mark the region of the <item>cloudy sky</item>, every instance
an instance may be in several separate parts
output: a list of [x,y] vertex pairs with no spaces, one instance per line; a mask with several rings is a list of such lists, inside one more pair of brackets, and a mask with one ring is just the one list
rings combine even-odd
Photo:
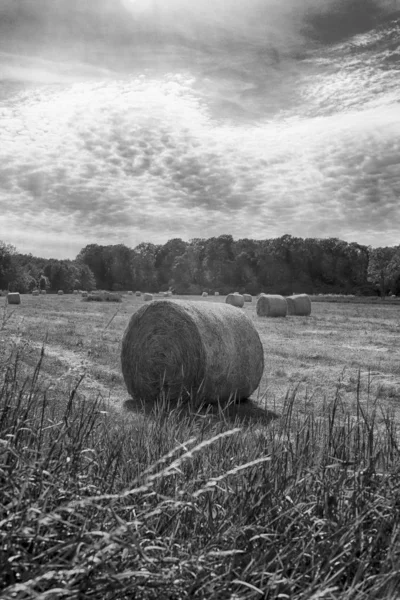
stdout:
[[376,246],[400,244],[400,0],[177,0],[0,0],[0,239],[36,256],[72,258],[88,243],[136,245],[144,240],[160,244],[176,236],[186,239],[231,233],[235,238],[269,238],[287,234],[303,237],[334,237]]

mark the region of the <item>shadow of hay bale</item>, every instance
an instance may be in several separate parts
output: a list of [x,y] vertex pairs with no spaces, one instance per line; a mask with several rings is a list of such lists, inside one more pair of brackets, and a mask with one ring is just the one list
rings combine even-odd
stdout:
[[179,417],[197,419],[208,419],[211,425],[221,422],[241,427],[252,426],[267,426],[274,420],[280,418],[281,415],[262,406],[254,400],[250,398],[237,402],[233,402],[224,407],[216,405],[215,403],[204,403],[201,407],[196,410],[187,402],[176,401],[176,400],[144,402],[129,398],[122,404],[125,411],[150,416],[156,416],[163,412],[167,416],[173,412],[177,413]]

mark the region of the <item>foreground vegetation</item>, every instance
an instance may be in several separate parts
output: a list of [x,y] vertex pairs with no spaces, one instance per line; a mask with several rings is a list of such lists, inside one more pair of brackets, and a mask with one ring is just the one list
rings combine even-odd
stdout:
[[356,394],[358,412],[355,419],[343,410],[339,390],[326,405],[322,416],[297,412],[295,394],[287,395],[280,418],[256,430],[239,421],[233,425],[224,418],[224,412],[194,414],[181,406],[162,406],[139,420],[128,422],[101,401],[87,402],[79,391],[79,382],[63,397],[51,402],[41,379],[41,359],[29,378],[20,381],[18,350],[2,366],[3,375],[0,392],[0,598],[199,598],[395,598],[400,585],[400,484],[399,427],[390,412],[382,415],[384,427],[377,426],[378,402],[366,414]]

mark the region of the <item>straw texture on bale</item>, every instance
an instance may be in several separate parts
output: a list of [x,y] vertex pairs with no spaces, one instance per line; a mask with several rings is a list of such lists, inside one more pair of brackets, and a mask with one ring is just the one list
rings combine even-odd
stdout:
[[288,315],[299,316],[309,316],[311,313],[311,300],[307,294],[301,294],[297,295],[294,295],[290,297],[286,297],[286,299],[288,310]]
[[257,301],[256,307],[256,311],[258,316],[267,317],[286,317],[288,308],[287,305],[286,300],[283,296],[277,295],[271,295],[261,294]]
[[44,295],[48,294],[47,293],[46,290],[41,290],[41,294]]
[[263,348],[257,331],[251,319],[243,312],[223,303],[191,302],[180,300],[154,300],[133,314],[123,336],[121,356],[122,372],[129,393],[137,399],[155,401],[163,391],[173,400],[190,396],[197,403],[204,401],[225,403],[234,396],[237,400],[250,396],[258,386],[262,376],[264,365]]
[[135,294],[138,298],[139,297],[141,296],[141,292],[140,291],[136,291]]
[[236,307],[240,307],[240,308],[244,306],[244,297],[241,295],[237,293],[232,293],[234,294],[228,294],[225,300],[226,304],[230,304]]
[[149,301],[153,300],[153,295],[149,293],[144,293],[144,301]]
[[59,290],[58,293],[58,295],[62,295],[65,293],[61,290]]
[[33,296],[39,296],[39,290],[33,290],[32,293]]
[[205,291],[202,292],[202,297],[207,297],[208,295],[209,294]]
[[8,304],[20,304],[21,302],[20,294],[17,292],[13,292],[15,293],[8,293],[7,298]]
[[252,296],[249,294],[243,294],[244,300],[246,302],[252,302]]

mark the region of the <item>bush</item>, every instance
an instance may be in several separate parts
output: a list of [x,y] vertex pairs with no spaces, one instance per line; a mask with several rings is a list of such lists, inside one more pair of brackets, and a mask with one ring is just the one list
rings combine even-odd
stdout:
[[97,293],[90,293],[87,297],[83,297],[81,301],[92,302],[122,302],[122,296],[118,294],[114,293],[106,292],[99,292]]

